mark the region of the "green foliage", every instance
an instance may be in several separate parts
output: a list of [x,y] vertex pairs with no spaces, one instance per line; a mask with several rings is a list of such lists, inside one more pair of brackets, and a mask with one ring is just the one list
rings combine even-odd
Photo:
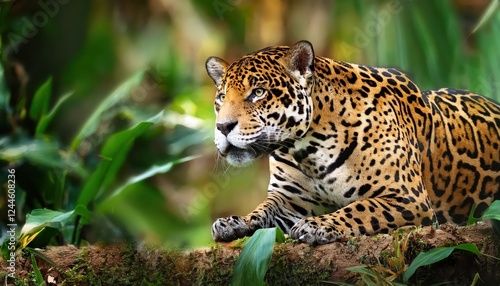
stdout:
[[100,103],[91,115],[87,120],[79,132],[75,137],[70,147],[74,150],[78,147],[83,139],[89,136],[95,132],[99,125],[106,111],[112,107],[116,105],[125,98],[129,96],[132,88],[136,87],[141,81],[143,77],[143,72],[141,71],[134,75],[123,83],[104,100]]
[[52,89],[52,78],[49,78],[37,91],[34,95],[29,114],[31,119],[36,120],[40,119],[47,114],[49,106]]
[[14,164],[21,164],[24,162],[28,162],[38,166],[63,170],[84,176],[85,172],[80,163],[75,157],[62,154],[57,142],[48,140],[25,138],[18,138],[16,135],[11,137],[4,137],[0,142],[0,160],[8,161]]
[[485,210],[481,217],[477,218],[474,218],[474,217],[475,205],[469,214],[468,223],[466,224],[470,225],[486,219],[491,219],[495,220],[500,221],[500,200],[496,200]]
[[40,136],[46,132],[46,130],[49,125],[54,118],[60,108],[63,104],[65,102],[74,94],[72,92],[64,95],[58,100],[50,112],[41,116],[36,127],[36,131],[35,134],[36,136]]
[[[376,266],[365,265],[348,268],[346,269],[359,274],[361,280],[367,285],[401,285],[393,280],[401,278],[403,283],[408,283],[409,279],[413,276],[417,269],[423,266],[427,266],[435,263],[447,258],[456,250],[468,251],[476,255],[488,255],[480,253],[475,244],[463,244],[455,246],[435,248],[427,252],[421,252],[407,267],[404,260],[404,254],[407,250],[408,236],[402,242],[399,238],[399,234],[395,233],[393,242],[395,251],[394,256],[387,260],[390,267],[385,269],[380,263]],[[474,208],[471,212],[469,219],[469,225],[485,219],[500,220],[500,201],[496,200],[485,211],[480,218],[473,218]],[[349,284],[338,282],[332,282],[333,284],[342,285],[349,285]],[[498,259],[497,257],[487,256],[494,259]]]
[[[66,242],[79,244],[82,238],[82,227],[89,224],[93,227],[103,227],[95,222],[95,218],[103,219],[103,215],[114,216],[119,213],[118,220],[122,221],[122,236],[129,231],[136,233],[159,233],[159,241],[172,236],[179,227],[190,228],[167,209],[161,194],[158,190],[145,184],[144,180],[171,170],[173,166],[195,158],[195,156],[184,157],[176,155],[155,161],[143,171],[125,181],[120,173],[136,140],[144,136],[155,125],[162,121],[164,111],[157,112],[154,116],[150,111],[144,112],[124,108],[123,102],[129,98],[132,89],[137,87],[142,81],[143,72],[139,72],[123,83],[97,106],[76,134],[69,148],[48,133],[48,128],[73,93],[68,93],[60,97],[51,109],[52,79],[42,84],[34,94],[31,106],[23,105],[9,106],[8,93],[1,94],[2,100],[6,97],[5,104],[1,109],[4,115],[13,118],[23,118],[24,110],[29,110],[29,120],[36,122],[33,134],[21,127],[14,126],[12,133],[0,138],[0,159],[16,169],[17,183],[16,188],[17,206],[18,212],[24,210],[28,203],[33,207],[27,216],[18,238],[18,249],[29,249],[55,243]],[[110,120],[109,110],[115,110],[110,113],[127,112],[134,115],[128,117],[130,121],[129,127],[117,131],[100,134],[102,145],[99,153],[94,155],[92,160],[82,158],[80,151],[83,142],[94,142],[89,138],[94,135],[105,120]],[[31,172],[34,180],[43,190],[39,193],[32,193],[31,187],[24,191],[27,181],[23,175]],[[132,205],[129,209],[123,207],[124,212],[108,211],[110,203]],[[186,235],[181,235],[177,242],[181,246],[185,241]],[[3,242],[2,255],[8,254],[6,246],[7,241]],[[137,214],[134,221],[129,223],[131,213]],[[91,151],[97,150],[98,145],[91,145]],[[169,221],[166,228],[164,221],[160,217]],[[36,198],[40,199],[36,204],[32,201]],[[194,143],[185,142],[184,147]],[[179,147],[178,154],[183,150]]]
[[475,244],[462,244],[457,246],[447,247],[442,247],[433,249],[427,252],[423,252],[418,255],[409,266],[405,272],[403,276],[403,282],[407,283],[408,281],[419,267],[430,265],[440,261],[450,256],[454,250],[461,250],[470,252],[479,255],[481,254]]
[[[75,215],[78,215],[88,219],[91,215],[87,208],[79,204],[74,210],[67,212],[62,212],[45,209],[36,209],[27,215],[26,222],[21,231],[18,243],[19,243],[18,249],[24,249],[44,231],[48,228],[57,230],[58,231],[62,231],[65,224],[69,222],[71,217]],[[50,237],[43,238],[47,241],[51,238]],[[54,230],[49,232],[54,236]]]
[[157,123],[164,112],[160,112],[159,114],[128,129],[112,135],[106,142],[99,155],[104,159],[99,164],[96,169],[91,175],[84,186],[78,198],[76,203],[86,206],[95,198],[96,194],[109,187],[109,185],[113,182],[129,151],[135,139],[144,133],[152,124]]
[[234,268],[231,285],[263,285],[265,284],[264,280],[274,247],[275,242],[284,242],[285,238],[283,233],[279,227],[263,229],[258,229],[245,244]]
[[[379,271],[376,271],[369,266],[364,265],[360,266],[349,267],[345,269],[359,274],[360,278],[364,285],[373,286],[385,285],[387,286],[394,285],[394,286],[407,285],[401,283],[395,282],[388,278],[383,276]],[[344,286],[352,286],[352,284],[345,283],[341,282],[331,282],[331,284],[339,285]]]
[[487,9],[484,13],[480,20],[475,27],[472,32],[473,33],[480,29],[480,28],[484,26],[487,21],[491,20],[495,12],[497,12],[498,6],[500,2],[499,0],[492,0]]

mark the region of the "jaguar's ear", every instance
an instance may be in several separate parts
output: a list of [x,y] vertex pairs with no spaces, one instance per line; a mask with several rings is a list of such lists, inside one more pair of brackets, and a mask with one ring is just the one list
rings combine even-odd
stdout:
[[289,49],[287,53],[283,59],[285,65],[293,75],[299,78],[302,77],[306,79],[306,80],[311,77],[314,71],[314,51],[311,43],[307,41],[299,41]]
[[206,62],[205,65],[208,74],[214,82],[217,87],[220,83],[224,74],[226,71],[228,66],[229,66],[227,62],[226,63],[223,59],[216,57],[209,57]]

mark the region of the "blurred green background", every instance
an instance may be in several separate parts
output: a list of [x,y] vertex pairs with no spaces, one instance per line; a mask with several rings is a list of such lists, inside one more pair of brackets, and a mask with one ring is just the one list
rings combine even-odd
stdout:
[[[215,218],[233,214],[246,214],[265,198],[268,178],[267,160],[263,159],[245,169],[230,168],[216,155],[212,133],[214,117],[212,103],[215,90],[204,69],[205,58],[215,54],[230,62],[244,54],[272,45],[289,45],[304,39],[313,43],[317,55],[368,65],[396,67],[408,73],[422,89],[449,87],[468,89],[498,100],[500,96],[500,16],[497,12],[498,1],[477,0],[433,1],[373,1],[197,0],[185,1],[163,0],[39,0],[2,1],[0,15],[2,69],[0,73],[0,203],[3,238],[6,230],[8,201],[7,192],[7,170],[16,169],[16,221],[20,230],[30,212],[32,220],[47,221],[39,228],[44,230],[31,244],[37,245],[124,240],[142,240],[170,247],[195,247],[211,244],[210,227]],[[36,208],[75,213],[68,219],[57,223],[34,212]],[[85,211],[74,211],[79,204]]]

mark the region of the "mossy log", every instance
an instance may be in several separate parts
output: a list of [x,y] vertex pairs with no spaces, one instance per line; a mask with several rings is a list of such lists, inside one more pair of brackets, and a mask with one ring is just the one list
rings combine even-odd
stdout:
[[[490,227],[484,224],[461,228],[445,224],[438,229],[430,227],[404,229],[395,234],[353,238],[346,241],[318,246],[312,246],[300,243],[290,242],[276,244],[266,277],[267,285],[323,285],[338,281],[347,282],[356,284],[360,282],[361,276],[345,268],[360,265],[368,265],[383,277],[389,276],[389,270],[396,272],[397,263],[408,265],[421,251],[426,251],[437,247],[458,245],[464,243],[475,243],[482,254],[499,257],[500,242],[493,236]],[[233,267],[241,249],[230,243],[218,243],[209,248],[186,251],[167,251],[152,247],[138,247],[127,244],[95,245],[79,248],[72,246],[49,247],[41,252],[57,264],[57,268],[38,257],[37,264],[48,285],[230,285]],[[477,281],[476,285],[500,285],[500,260],[484,255],[478,256],[467,252],[455,251],[452,256],[429,267],[421,267],[412,278],[411,284],[429,285],[440,282],[452,282],[452,285],[470,285],[475,276]],[[30,258],[20,255],[17,259],[15,280],[8,278],[8,283],[33,285],[33,267]],[[5,280],[7,268],[3,264],[0,273],[1,282]],[[394,251],[395,247],[400,249],[401,255]]]

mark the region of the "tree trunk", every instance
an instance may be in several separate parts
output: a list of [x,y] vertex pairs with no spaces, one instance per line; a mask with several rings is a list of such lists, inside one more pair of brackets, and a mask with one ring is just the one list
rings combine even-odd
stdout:
[[[443,246],[451,246],[464,243],[475,243],[482,254],[499,257],[499,240],[495,239],[488,225],[483,224],[470,227],[460,228],[449,225],[443,225],[437,230],[431,227],[416,228],[406,228],[391,235],[383,235],[353,238],[346,241],[319,246],[314,246],[291,242],[276,244],[266,277],[267,285],[324,285],[333,282],[347,282],[360,284],[362,276],[345,268],[355,266],[366,265],[380,277],[371,279],[383,286],[383,278],[391,275],[391,271],[401,274],[405,268],[420,252]],[[151,247],[135,247],[127,244],[99,245],[78,248],[71,246],[49,247],[41,252],[57,264],[57,268],[37,256],[37,264],[48,285],[154,285],[230,285],[232,268],[242,249],[233,247],[231,243],[219,243],[209,248],[192,250],[188,252],[166,251]],[[475,285],[500,285],[500,261],[484,255],[477,256],[463,251],[456,251],[448,258],[430,266],[420,268],[410,280],[410,284],[428,285],[433,283],[450,282],[454,285],[471,285],[475,277],[480,276]],[[17,258],[15,280],[8,278],[9,283],[20,283],[33,284],[33,267],[29,256],[24,255]],[[3,264],[0,273],[1,282],[5,280],[7,268]],[[400,251],[394,251],[395,245]]]

